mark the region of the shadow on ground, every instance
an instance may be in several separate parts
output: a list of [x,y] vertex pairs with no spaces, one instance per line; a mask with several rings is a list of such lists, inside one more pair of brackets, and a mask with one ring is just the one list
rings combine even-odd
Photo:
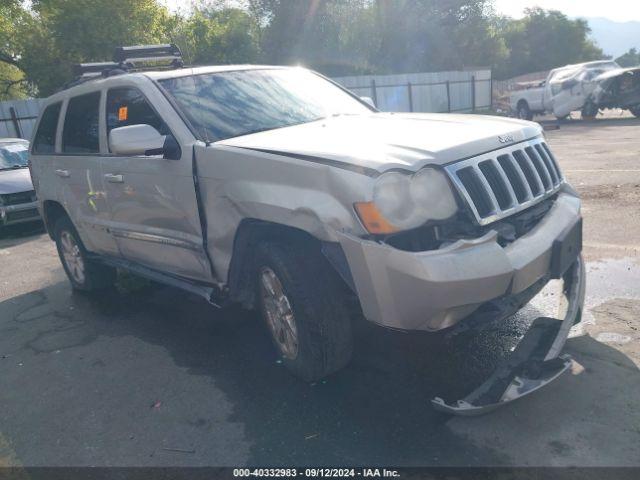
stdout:
[[14,246],[27,241],[31,240],[34,236],[42,234],[45,230],[42,222],[29,222],[27,223],[19,224],[7,226],[0,228],[0,248],[4,248]]
[[[0,302],[0,439],[3,433],[24,465],[474,465],[512,465],[531,441],[528,432],[534,425],[538,435],[547,440],[539,464],[559,464],[572,441],[562,436],[553,443],[557,431],[582,435],[587,446],[601,443],[596,436],[610,424],[622,421],[628,413],[621,405],[609,403],[611,392],[637,399],[638,369],[622,354],[585,336],[571,341],[571,349],[586,367],[586,373],[566,379],[496,414],[477,420],[455,419],[432,411],[428,400],[436,395],[451,399],[463,396],[481,382],[509,349],[535,314],[514,318],[479,335],[463,334],[447,340],[440,336],[395,333],[359,323],[354,361],[348,368],[314,385],[295,380],[277,361],[263,327],[255,315],[238,309],[216,310],[200,300],[170,288],[143,285],[133,292],[109,291],[91,298],[71,293],[66,281],[41,290]],[[598,451],[579,450],[594,463],[606,462],[607,447]],[[598,427],[583,420],[596,414],[602,420]]]

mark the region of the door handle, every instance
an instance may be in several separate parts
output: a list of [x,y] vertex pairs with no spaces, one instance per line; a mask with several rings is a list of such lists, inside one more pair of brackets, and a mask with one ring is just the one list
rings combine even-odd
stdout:
[[113,183],[124,183],[124,180],[123,175],[119,174],[105,174],[104,177],[108,182]]
[[55,174],[60,177],[65,178],[69,178],[70,176],[70,172],[67,170],[57,169],[56,171],[55,169]]

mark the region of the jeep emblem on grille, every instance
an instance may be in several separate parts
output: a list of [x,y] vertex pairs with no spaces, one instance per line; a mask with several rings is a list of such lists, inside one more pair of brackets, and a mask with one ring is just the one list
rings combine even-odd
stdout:
[[506,135],[502,136],[498,136],[498,139],[500,143],[504,144],[514,142],[514,137],[511,135]]

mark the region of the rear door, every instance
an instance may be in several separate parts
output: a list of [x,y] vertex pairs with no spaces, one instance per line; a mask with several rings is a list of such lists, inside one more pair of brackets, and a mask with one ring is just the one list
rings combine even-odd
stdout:
[[53,166],[55,180],[59,186],[57,197],[62,199],[66,208],[86,247],[93,252],[106,255],[118,255],[118,247],[108,228],[110,213],[104,188],[100,168],[101,141],[99,131],[100,111],[104,108],[101,101],[102,92],[98,90],[70,97],[63,106],[62,119],[62,128],[59,151],[54,157]]
[[[212,275],[208,260],[204,250],[192,168],[192,146],[175,134],[180,127],[175,121],[182,122],[176,117],[172,126],[169,119],[162,118],[158,111],[172,111],[172,107],[155,86],[150,86],[149,98],[135,85],[125,85],[111,88],[106,92],[105,127],[105,139],[113,128],[141,124],[151,125],[162,134],[173,136],[181,146],[181,152],[170,160],[161,155],[133,156],[121,156],[108,152],[102,158],[102,171],[111,212],[110,229],[115,237],[122,256],[129,260],[163,272],[202,281],[211,281]],[[153,105],[163,107],[156,109]]]
[[57,190],[58,182],[59,178],[54,174],[54,158],[56,154],[56,146],[58,134],[58,125],[60,120],[63,102],[60,100],[46,106],[39,119],[31,145],[31,150],[29,160],[29,164],[34,186],[40,201],[58,199]]

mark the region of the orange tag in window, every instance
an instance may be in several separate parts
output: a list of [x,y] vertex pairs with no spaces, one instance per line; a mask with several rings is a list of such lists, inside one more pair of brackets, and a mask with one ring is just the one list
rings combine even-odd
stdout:
[[118,120],[119,122],[126,121],[128,118],[128,108],[127,106],[123,106],[119,108],[118,113]]

